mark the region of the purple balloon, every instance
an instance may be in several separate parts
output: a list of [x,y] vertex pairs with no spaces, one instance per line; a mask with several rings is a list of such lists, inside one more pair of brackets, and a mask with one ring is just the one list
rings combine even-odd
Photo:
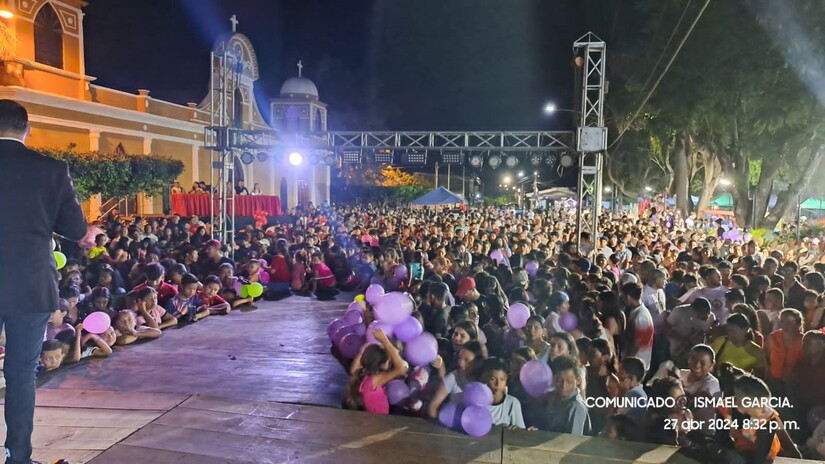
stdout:
[[367,289],[365,293],[365,297],[366,301],[372,305],[374,305],[377,303],[381,296],[383,296],[385,292],[382,286],[377,284],[371,284]]
[[513,303],[507,311],[507,318],[511,328],[518,329],[524,328],[531,314],[529,309],[524,303]]
[[533,397],[541,397],[552,389],[553,383],[553,378],[552,371],[546,363],[539,360],[531,360],[524,364],[520,372],[519,377],[521,383],[526,392]]
[[391,290],[395,290],[399,289],[402,281],[394,276],[391,276],[387,281],[387,288]]
[[526,262],[525,269],[531,278],[535,278],[537,272],[539,268],[539,264],[535,261]]
[[339,345],[341,340],[348,334],[355,333],[356,329],[355,326],[346,326],[341,328],[333,335],[332,342],[337,346]]
[[536,300],[534,293],[530,291],[527,291],[528,299],[531,304],[535,304]]
[[559,325],[564,331],[569,332],[575,330],[578,326],[578,320],[575,314],[570,312],[566,312],[559,316]]
[[487,407],[481,406],[468,406],[463,412],[461,416],[461,424],[464,431],[469,435],[476,437],[480,437],[485,435],[492,429],[492,416]]
[[493,401],[493,396],[492,392],[488,386],[480,382],[473,382],[466,385],[463,390],[464,406],[482,406],[484,407],[492,405]]
[[359,324],[363,322],[363,316],[361,312],[357,310],[349,309],[342,318],[344,322],[348,325],[352,325]]
[[346,311],[350,311],[355,310],[360,312],[363,313],[365,308],[364,308],[363,304],[357,301],[352,301],[348,306]]
[[434,336],[427,332],[426,331],[405,345],[404,350],[404,354],[407,360],[414,366],[423,366],[432,363],[436,358],[438,354],[438,347],[437,342]]
[[461,419],[464,408],[456,403],[448,403],[442,406],[438,414],[439,422],[445,427],[453,429],[458,428],[461,424]]
[[374,311],[376,318],[389,324],[394,325],[399,323],[412,314],[415,308],[414,302],[408,293],[397,292],[393,292],[387,294],[380,298],[378,302],[374,305]]
[[361,337],[366,337],[367,328],[363,322],[354,325],[351,327],[354,327],[354,333],[355,333]]
[[348,359],[354,359],[358,354],[360,350],[365,343],[365,339],[354,332],[346,335],[339,341],[338,348],[343,356]]
[[328,326],[328,330],[327,330],[330,341],[338,330],[348,325],[341,319],[335,319]]
[[418,337],[423,332],[423,328],[420,322],[414,316],[409,316],[393,327],[394,333],[397,338],[403,342],[406,343]]
[[388,338],[392,338],[394,333],[393,326],[384,322],[380,321],[373,321],[367,329],[366,339],[369,343],[376,344],[380,344],[374,337],[372,333],[375,329],[380,329],[386,334]]
[[495,260],[497,264],[502,264],[500,263],[504,261],[504,256],[500,249],[498,249],[491,252],[490,257],[494,260]]
[[392,405],[396,405],[407,399],[410,395],[410,389],[404,381],[399,379],[395,379],[387,383],[386,391],[389,402]]
[[405,280],[408,276],[408,271],[406,266],[402,265],[399,265],[394,268],[393,274],[395,278],[401,280],[401,281]]

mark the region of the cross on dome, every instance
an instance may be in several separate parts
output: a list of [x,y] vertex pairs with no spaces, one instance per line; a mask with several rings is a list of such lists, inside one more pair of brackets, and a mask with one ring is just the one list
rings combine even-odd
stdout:
[[298,70],[298,76],[301,77],[302,77],[302,69],[303,67],[302,62],[300,59],[297,64]]
[[235,33],[237,28],[237,26],[239,23],[235,14],[234,14],[230,17],[230,21],[232,25],[232,32]]

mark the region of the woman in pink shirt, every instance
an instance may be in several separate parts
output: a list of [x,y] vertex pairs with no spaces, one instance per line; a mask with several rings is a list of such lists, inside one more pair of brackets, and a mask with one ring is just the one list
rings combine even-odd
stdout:
[[338,291],[335,287],[336,281],[334,275],[329,267],[324,262],[323,254],[317,252],[312,255],[311,259],[312,277],[311,290],[315,295],[318,300],[333,300]]
[[407,364],[402,360],[398,351],[387,338],[383,331],[379,329],[373,332],[375,339],[380,342],[381,346],[371,344],[366,346],[358,357],[354,360],[351,370],[353,374],[350,386],[350,395],[358,407],[370,412],[378,414],[389,414],[389,402],[384,386],[392,380],[404,376],[407,372]]

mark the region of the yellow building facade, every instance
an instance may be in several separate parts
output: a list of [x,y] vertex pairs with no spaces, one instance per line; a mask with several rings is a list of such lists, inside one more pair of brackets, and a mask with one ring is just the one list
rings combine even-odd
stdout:
[[[139,89],[134,94],[93,84],[96,78],[86,74],[83,30],[84,2],[80,0],[5,0],[4,8],[14,15],[2,20],[16,39],[13,53],[3,59],[0,71],[0,98],[17,100],[28,109],[32,130],[27,143],[32,147],[65,147],[72,145],[78,151],[95,151],[112,152],[119,150],[136,154],[158,154],[182,161],[186,168],[178,180],[187,191],[196,180],[209,182],[212,169],[211,153],[203,148],[204,127],[210,124],[212,103],[217,96],[207,94],[201,103],[179,104],[152,98],[148,89]],[[292,166],[280,157],[271,157],[267,162],[240,165],[236,177],[242,177],[250,190],[256,182],[264,195],[280,195],[284,208],[294,208],[299,201],[320,204],[329,200],[329,167],[312,165]],[[254,100],[253,85],[259,76],[256,56],[251,43],[244,34],[234,33],[219,39],[215,47],[230,47],[240,52],[244,63],[243,72],[233,92],[227,92],[228,107],[238,114],[231,115],[235,124],[246,129],[270,129]],[[304,106],[312,109],[314,130],[326,129],[326,106],[318,101],[317,89],[314,95],[287,93],[282,89],[280,98],[273,101],[273,108],[294,107],[301,113]],[[148,215],[164,213],[164,199],[159,195],[152,197],[139,195],[136,202],[137,214]],[[91,220],[101,213],[101,200],[98,196],[85,203],[87,215]],[[286,85],[294,78],[284,84],[286,90],[296,90]]]

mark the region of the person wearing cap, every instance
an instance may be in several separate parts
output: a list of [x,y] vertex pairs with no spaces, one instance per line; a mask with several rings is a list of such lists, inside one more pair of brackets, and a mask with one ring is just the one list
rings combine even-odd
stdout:
[[455,295],[456,297],[465,302],[474,302],[478,300],[481,296],[476,287],[476,283],[473,277],[468,276],[461,279],[458,286],[458,289]]

